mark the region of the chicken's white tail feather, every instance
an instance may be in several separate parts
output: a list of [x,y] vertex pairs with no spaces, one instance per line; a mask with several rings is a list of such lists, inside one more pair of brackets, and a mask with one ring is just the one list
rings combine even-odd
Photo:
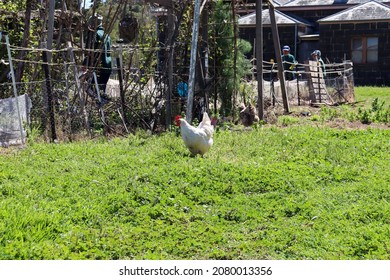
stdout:
[[214,127],[211,125],[211,121],[206,111],[205,113],[204,111],[203,116],[201,123],[198,126],[199,129],[203,129],[207,135],[211,137],[214,131]]
[[198,126],[198,128],[201,128],[208,125],[211,125],[211,121],[206,111],[205,113],[204,111],[203,116],[201,123]]

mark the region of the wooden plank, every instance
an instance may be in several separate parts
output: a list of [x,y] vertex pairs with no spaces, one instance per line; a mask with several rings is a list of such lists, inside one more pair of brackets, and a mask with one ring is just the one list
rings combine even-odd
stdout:
[[309,72],[309,80],[308,78],[309,84],[309,88],[310,98],[312,102],[312,104],[325,101],[331,100],[331,99],[327,91],[321,67],[318,66],[317,61],[308,61],[308,66],[306,66],[306,72]]

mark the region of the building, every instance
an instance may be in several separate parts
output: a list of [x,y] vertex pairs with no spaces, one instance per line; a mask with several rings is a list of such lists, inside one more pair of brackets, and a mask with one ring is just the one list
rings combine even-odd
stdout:
[[[275,5],[279,36],[281,45],[289,45],[298,62],[304,62],[313,50],[318,49],[322,50],[322,58],[329,63],[336,63],[351,59],[353,63],[355,81],[355,85],[390,85],[390,1],[366,0],[294,0]],[[276,58],[272,38],[268,9],[264,9],[263,14],[263,23],[264,61]],[[256,14],[252,13],[243,16],[239,19],[240,37],[254,43],[256,20]]]

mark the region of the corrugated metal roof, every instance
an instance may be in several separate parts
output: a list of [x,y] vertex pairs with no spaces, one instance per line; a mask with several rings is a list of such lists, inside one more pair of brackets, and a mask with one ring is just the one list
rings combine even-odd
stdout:
[[357,22],[362,21],[370,21],[375,20],[373,21],[384,20],[390,20],[390,7],[386,5],[373,0],[350,8],[343,11],[327,17],[322,19],[318,20],[319,23],[344,22],[348,22],[353,21]]
[[[277,25],[309,25],[309,24],[286,15],[279,11],[275,10],[275,17]],[[256,24],[256,12],[249,14],[239,18],[238,23],[240,27],[244,27],[255,26]],[[268,8],[262,11],[262,21],[263,25],[271,25],[270,17]]]
[[[283,6],[287,7],[291,7],[312,6],[330,6],[341,5],[353,5],[365,3],[371,1],[369,0],[293,0],[283,5]],[[378,2],[385,3],[389,3],[390,1],[388,0],[378,0]]]

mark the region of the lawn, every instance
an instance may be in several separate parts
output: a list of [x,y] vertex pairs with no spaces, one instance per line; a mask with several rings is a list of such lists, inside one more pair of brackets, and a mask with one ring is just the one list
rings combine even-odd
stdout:
[[385,102],[389,107],[390,103],[390,88],[388,87],[371,87],[365,86],[367,87],[356,87],[355,89],[356,101],[364,103],[368,107],[375,98],[379,98],[380,100]]
[[156,136],[141,132],[127,137],[70,143],[52,144],[30,141],[25,149],[1,152],[0,162],[0,259],[390,259],[390,130],[371,127],[363,129],[343,129],[327,127],[325,118],[309,118],[303,124],[295,122],[255,127],[251,130],[217,130],[214,139],[214,146],[205,157],[190,157],[180,137],[173,132]]

